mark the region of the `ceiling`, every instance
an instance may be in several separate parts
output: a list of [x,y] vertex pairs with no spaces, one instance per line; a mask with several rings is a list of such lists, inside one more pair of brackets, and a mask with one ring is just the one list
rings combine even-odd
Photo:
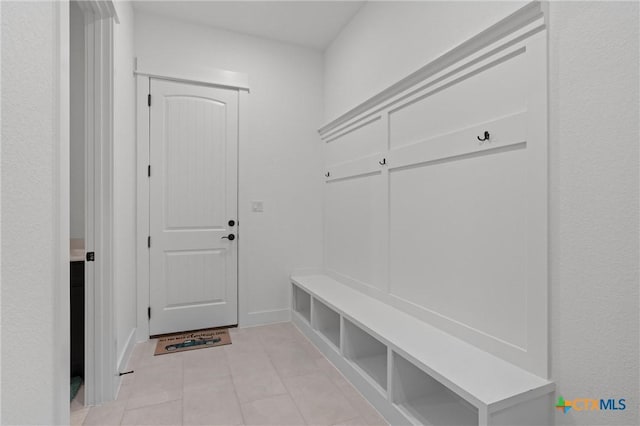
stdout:
[[342,29],[359,10],[365,1],[292,1],[133,1],[135,10],[161,15],[251,35],[323,50],[335,39]]

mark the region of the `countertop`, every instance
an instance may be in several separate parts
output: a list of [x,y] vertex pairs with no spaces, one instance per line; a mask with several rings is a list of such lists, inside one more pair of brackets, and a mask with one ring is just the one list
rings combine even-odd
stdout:
[[70,239],[70,262],[81,261],[85,261],[85,248],[84,239]]

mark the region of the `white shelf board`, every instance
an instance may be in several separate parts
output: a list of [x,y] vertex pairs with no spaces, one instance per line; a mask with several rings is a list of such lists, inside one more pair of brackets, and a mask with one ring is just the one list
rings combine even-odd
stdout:
[[297,311],[293,311],[293,315],[298,317],[300,320],[309,325],[310,325],[310,323],[304,315]]
[[318,332],[322,335],[333,345],[337,348],[339,348],[340,342],[340,331],[335,329],[319,329]]
[[457,426],[478,425],[478,414],[477,410],[473,410],[466,406],[461,402],[453,400],[451,395],[443,394],[434,394],[420,397],[397,405],[400,410],[417,425],[425,425],[444,426],[446,425]]
[[320,334],[324,336],[328,340],[338,349],[340,346],[340,314],[328,307],[320,301],[314,299],[314,326]]
[[310,310],[306,309],[301,309],[303,310],[299,310],[298,312],[306,321],[310,323]]
[[356,365],[368,375],[386,392],[387,384],[387,353],[372,356],[359,358],[351,359]]
[[306,290],[327,305],[392,347],[394,351],[414,360],[421,369],[475,405],[484,405],[489,406],[526,393],[531,397],[531,390],[546,393],[552,391],[554,387],[553,383],[535,375],[479,349],[395,308],[351,288],[325,275],[291,276],[294,284]]

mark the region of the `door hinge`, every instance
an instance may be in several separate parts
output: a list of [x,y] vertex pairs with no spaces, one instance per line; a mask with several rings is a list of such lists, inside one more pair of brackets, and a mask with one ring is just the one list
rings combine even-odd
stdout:
[[148,105],[150,108],[151,104],[151,94],[148,94]]
[[148,319],[152,318],[151,317],[151,307],[148,307]]
[[151,238],[149,235],[147,240],[148,248],[152,247],[151,246]]
[[91,251],[86,253],[86,261],[89,262],[94,262],[95,260],[95,252]]
[[152,166],[148,165],[148,177],[152,176],[151,175],[151,167]]

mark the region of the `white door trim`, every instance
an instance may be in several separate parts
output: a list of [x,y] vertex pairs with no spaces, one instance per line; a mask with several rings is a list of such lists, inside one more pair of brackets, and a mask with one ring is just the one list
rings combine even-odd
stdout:
[[69,414],[70,339],[70,253],[69,249],[70,227],[70,158],[69,154],[70,144],[70,78],[69,7],[68,2],[55,2],[56,24],[55,57],[54,82],[57,86],[54,100],[58,105],[53,137],[59,142],[55,144],[57,169],[52,176],[55,181],[53,187],[54,202],[53,219],[55,233],[53,236],[57,249],[52,253],[54,262],[53,279],[54,286],[53,301],[54,323],[52,329],[55,333],[53,352],[55,366],[59,366],[54,373],[54,393],[55,397],[53,419],[56,424],[69,424]]
[[136,133],[137,155],[136,175],[137,195],[136,211],[137,215],[136,244],[137,260],[136,264],[137,286],[137,341],[146,341],[149,337],[149,324],[147,312],[150,290],[149,275],[149,264],[150,254],[148,249],[147,240],[149,233],[149,195],[150,191],[148,177],[149,155],[149,110],[147,102],[150,81],[149,77],[136,75],[136,102],[137,126]]
[[[136,252],[137,286],[137,314],[136,341],[145,341],[149,339],[150,334],[148,314],[150,291],[149,251],[147,238],[150,234],[149,213],[150,215],[148,167],[150,163],[149,130],[149,117],[148,96],[150,88],[150,75],[136,72],[136,103],[137,125],[136,135],[137,153],[136,179],[137,193],[137,232]],[[248,139],[247,101],[248,87],[239,90],[238,105],[238,153],[240,153],[239,147]],[[238,272],[238,317],[239,327],[246,322],[246,283],[239,267]],[[162,79],[229,88],[233,86],[216,84],[206,80],[187,80],[179,78],[172,74],[170,69],[158,68],[152,78]],[[241,232],[238,227],[238,266],[243,261],[243,249]],[[239,207],[237,219],[239,225],[243,221],[241,210]],[[241,158],[238,156],[238,175],[241,165]]]
[[113,295],[113,25],[117,18],[112,0],[92,0],[78,2],[85,15],[85,138],[86,142],[85,179],[85,250],[95,252],[95,262],[85,262],[85,405],[95,405],[115,399],[118,379],[116,359],[115,318]]
[[205,67],[185,67],[180,63],[165,63],[161,61],[150,58],[145,58],[137,57],[135,63],[136,69],[133,73],[137,76],[141,76],[174,81],[196,84],[243,90],[249,91],[249,86],[248,75],[245,73]]

